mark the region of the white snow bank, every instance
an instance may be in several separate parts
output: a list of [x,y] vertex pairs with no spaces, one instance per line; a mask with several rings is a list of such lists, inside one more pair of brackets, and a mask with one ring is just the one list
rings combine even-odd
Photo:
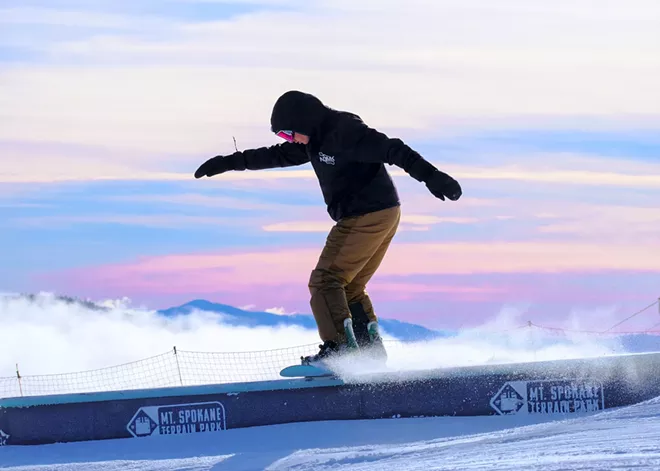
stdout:
[[294,470],[298,471],[338,469],[360,471],[383,470],[409,471],[418,470],[495,470],[542,471],[619,469],[660,470],[660,398],[642,404],[576,417],[525,416],[455,417],[324,422],[292,424],[229,430],[214,435],[164,436],[145,439],[129,439],[23,447],[0,448],[0,469],[16,471],[87,471],[110,470],[172,471],[177,470],[200,471]]

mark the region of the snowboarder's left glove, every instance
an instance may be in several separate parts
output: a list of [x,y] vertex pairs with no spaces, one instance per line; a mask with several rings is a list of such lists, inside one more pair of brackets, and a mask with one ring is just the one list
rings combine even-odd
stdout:
[[446,197],[452,201],[458,200],[462,194],[462,190],[460,184],[453,178],[447,174],[436,169],[426,180],[426,186],[433,195],[444,201]]
[[433,165],[417,154],[413,153],[419,157],[407,168],[407,172],[414,178],[419,181],[425,183],[430,192],[438,198],[444,201],[446,197],[453,201],[457,200],[462,196],[462,191],[461,187],[457,181],[446,173],[440,171]]
[[200,166],[194,174],[195,178],[199,179],[203,176],[211,177],[231,170],[235,170],[236,160],[237,153],[226,156],[219,155],[209,159]]

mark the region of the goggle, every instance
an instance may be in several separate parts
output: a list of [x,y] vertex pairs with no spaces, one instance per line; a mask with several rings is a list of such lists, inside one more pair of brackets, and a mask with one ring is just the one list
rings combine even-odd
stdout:
[[292,131],[280,131],[276,133],[277,136],[289,142],[294,142],[294,132]]

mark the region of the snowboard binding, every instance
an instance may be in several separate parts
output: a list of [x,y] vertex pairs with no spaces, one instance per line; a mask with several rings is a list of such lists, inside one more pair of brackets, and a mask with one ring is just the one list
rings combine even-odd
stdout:
[[379,361],[385,362],[387,359],[387,355],[380,332],[378,323],[369,319],[361,303],[354,303],[349,306],[352,318],[352,328],[359,348],[367,352],[370,356]]

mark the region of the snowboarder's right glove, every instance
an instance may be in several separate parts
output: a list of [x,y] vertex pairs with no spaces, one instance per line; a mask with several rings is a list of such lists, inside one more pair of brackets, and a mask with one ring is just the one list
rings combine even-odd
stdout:
[[453,178],[447,174],[438,170],[434,170],[425,182],[427,187],[432,194],[438,198],[444,201],[446,197],[452,201],[458,200],[462,194],[462,190],[460,184]]
[[194,174],[195,178],[199,179],[203,176],[211,177],[231,170],[235,170],[237,153],[226,156],[219,155],[209,159],[200,166]]

